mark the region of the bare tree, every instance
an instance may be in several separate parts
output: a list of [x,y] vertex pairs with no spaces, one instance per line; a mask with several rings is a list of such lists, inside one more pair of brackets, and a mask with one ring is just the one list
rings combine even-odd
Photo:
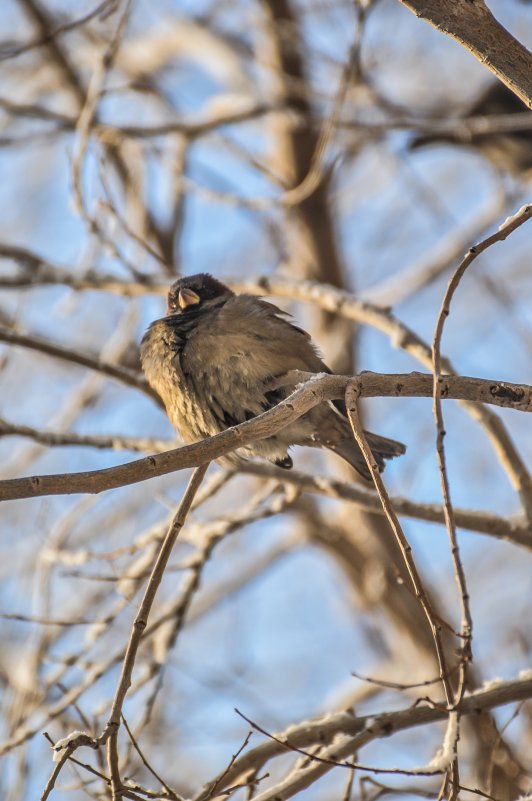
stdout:
[[[530,559],[532,531],[531,441],[526,413],[532,411],[530,363],[529,178],[532,162],[531,11],[521,2],[356,0],[175,3],[108,0],[93,3],[11,0],[3,10],[0,158],[3,200],[0,224],[0,399],[2,594],[0,789],[8,801],[53,797],[112,799],[318,798],[370,801],[386,796],[507,801],[532,794]],[[334,374],[308,380],[308,374],[292,375],[298,390],[270,411],[207,440],[183,447],[171,430],[160,401],[140,372],[137,347],[148,324],[163,314],[164,295],[176,275],[209,271],[239,291],[270,296],[313,334]],[[215,464],[219,457],[278,430],[319,403],[345,399],[353,434],[366,458],[372,484],[318,452],[295,451],[296,468],[288,472],[257,461],[229,469]],[[363,434],[362,415],[375,430],[408,443],[408,453],[380,475]]]

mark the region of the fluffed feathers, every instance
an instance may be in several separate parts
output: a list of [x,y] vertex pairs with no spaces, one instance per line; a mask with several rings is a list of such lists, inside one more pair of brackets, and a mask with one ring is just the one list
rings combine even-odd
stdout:
[[[293,391],[293,385],[270,390],[274,381],[294,369],[315,373],[329,372],[307,333],[286,319],[288,315],[274,305],[259,298],[245,294],[237,295],[207,273],[176,280],[168,293],[168,315],[151,324],[142,341],[141,361],[147,380],[163,400],[170,420],[186,442],[195,442],[250,419],[273,407]],[[259,456],[287,470],[293,465],[287,450],[293,445],[324,447],[336,452],[366,478],[370,477],[363,457],[352,435],[342,403],[320,404],[273,436],[250,444],[236,451],[239,457]],[[368,440],[380,469],[384,468],[385,460],[404,453],[406,447],[401,443],[367,432]]]

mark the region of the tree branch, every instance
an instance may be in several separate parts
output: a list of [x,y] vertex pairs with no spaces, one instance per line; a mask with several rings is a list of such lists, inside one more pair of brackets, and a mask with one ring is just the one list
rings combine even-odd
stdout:
[[5,326],[0,326],[0,341],[40,352],[53,357],[82,366],[103,374],[141,391],[154,399],[160,404],[160,400],[156,393],[152,390],[140,372],[106,362],[95,356],[62,346],[34,335],[27,335],[21,334]]
[[[382,506],[376,493],[352,483],[345,482],[326,476],[317,476],[295,470],[284,471],[272,465],[250,462],[241,468],[242,472],[269,478],[275,478],[284,483],[296,486],[303,491],[349,502],[368,511],[383,514]],[[457,525],[464,530],[485,534],[532,550],[532,530],[528,524],[517,520],[512,521],[488,512],[455,508],[455,517]],[[436,523],[444,523],[443,506],[436,504],[415,502],[403,497],[393,496],[391,502],[396,512],[401,516]]]
[[130,686],[138,649],[144,632],[147,626],[150,612],[172,550],[192,505],[195,496],[209,467],[207,462],[196,469],[192,475],[157,557],[141,603],[133,624],[113,702],[111,713],[104,733],[101,739],[106,740],[113,799],[120,799],[122,785],[119,768],[118,743],[118,732],[121,720],[123,704]]
[[[277,406],[251,420],[196,443],[114,467],[99,470],[11,479],[0,481],[0,501],[43,496],[82,493],[96,494],[106,490],[135,483],[182,469],[195,467],[218,458],[251,442],[271,436],[321,402],[342,398],[352,377],[348,376],[316,375]],[[485,402],[522,411],[532,411],[532,387],[482,379],[448,376],[442,390],[442,397],[448,399],[464,399],[477,402]],[[398,397],[419,396],[432,397],[432,376],[417,373],[384,375],[373,373],[364,373],[358,376],[361,397]]]
[[[276,734],[276,740],[268,740],[240,757],[225,775],[218,791],[230,786],[244,774],[259,770],[267,761],[291,750],[291,746],[307,748],[317,744],[321,746],[332,743],[339,735],[346,735],[351,739],[340,744],[334,752],[337,760],[355,753],[362,747],[374,741],[414,727],[446,720],[449,712],[444,708],[418,705],[399,711],[377,715],[358,717],[348,710],[291,726],[287,731]],[[532,697],[532,677],[525,675],[513,681],[499,683],[490,689],[478,691],[463,698],[460,708],[461,715],[477,715],[484,711],[509,703],[516,702]],[[313,780],[331,769],[332,765],[315,764],[308,768]],[[217,781],[217,777],[208,781],[192,801],[206,801],[210,787]],[[282,798],[289,798],[292,794],[285,786]],[[298,771],[293,781],[300,781],[303,771]],[[279,740],[288,743],[283,745]]]
[[417,16],[425,20],[440,31],[449,35],[468,50],[528,106],[532,109],[532,55],[525,46],[511,35],[496,19],[489,10],[483,0],[399,0]]

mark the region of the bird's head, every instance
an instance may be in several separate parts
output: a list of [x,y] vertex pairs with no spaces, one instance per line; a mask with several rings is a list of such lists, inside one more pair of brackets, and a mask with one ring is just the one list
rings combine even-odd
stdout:
[[230,289],[207,273],[202,273],[191,276],[181,278],[174,282],[168,291],[167,306],[167,314],[171,315],[185,313],[191,310],[200,308],[222,298],[229,298],[235,294]]

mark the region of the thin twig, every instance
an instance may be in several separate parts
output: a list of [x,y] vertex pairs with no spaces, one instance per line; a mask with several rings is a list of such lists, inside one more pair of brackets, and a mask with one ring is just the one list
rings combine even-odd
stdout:
[[225,770],[214,782],[210,791],[206,799],[212,798],[215,794],[216,790],[223,780],[235,762],[242,752],[246,749],[248,745],[252,735],[252,731],[249,731],[246,736],[242,744],[232,757]]
[[[394,689],[402,691],[415,689],[436,684],[441,681],[440,677],[435,678],[413,683],[402,683],[365,676],[354,671],[350,673],[356,678],[360,680],[383,688]],[[455,672],[457,668],[451,670],[451,674]]]
[[434,642],[439,666],[440,678],[448,707],[452,705],[453,697],[445,654],[441,637],[441,625],[437,620],[430,601],[412,555],[412,549],[403,531],[398,518],[391,503],[378,469],[375,459],[367,442],[358,414],[358,399],[360,395],[359,383],[352,381],[346,389],[345,401],[353,434],[365,460],[373,482],[378,493],[386,516],[403,558],[405,566],[409,575],[415,595],[421,607],[429,625]]
[[60,757],[52,772],[40,797],[40,801],[46,801],[49,797],[54,787],[58,777],[61,771],[74,749],[71,746],[66,748]]
[[[384,514],[378,495],[353,483],[343,482],[328,476],[313,475],[295,470],[288,472],[271,465],[251,462],[240,467],[242,473],[277,479],[299,487],[302,491],[350,502],[362,509],[380,514]],[[473,532],[478,532],[516,544],[529,550],[532,549],[532,528],[519,518],[512,520],[486,512],[455,508],[455,519],[460,528]],[[417,503],[403,497],[393,496],[391,501],[398,515],[435,523],[444,523],[443,510],[440,504]]]
[[167,563],[174,545],[187,517],[195,495],[201,484],[208,467],[208,462],[195,469],[162,545],[155,563],[141,603],[133,624],[110,714],[105,730],[100,739],[107,740],[107,751],[113,797],[113,801],[119,798],[122,786],[118,762],[117,740],[123,705],[130,684],[137,653],[158,588],[162,580]]
[[122,721],[135,750],[143,763],[147,769],[160,783],[172,801],[182,801],[181,797],[167,784],[148,761],[144,755],[126,720],[125,716],[122,713],[121,717]]
[[[442,403],[443,390],[441,344],[446,319],[449,315],[452,299],[466,270],[478,255],[494,244],[505,239],[532,216],[532,205],[526,205],[504,223],[499,230],[470,249],[450,280],[442,301],[434,331],[432,347],[433,371],[433,408],[437,431],[436,447],[442,491],[445,520],[449,539],[456,584],[459,593],[461,616],[461,666],[459,683],[454,700],[455,705],[459,705],[465,689],[467,677],[467,667],[472,658],[473,621],[470,609],[466,577],[460,555],[445,456],[444,443],[445,434]],[[525,511],[530,518],[532,510],[532,498],[522,498]]]
[[65,433],[54,431],[45,431],[28,426],[11,423],[0,417],[0,437],[13,436],[28,438],[40,444],[52,447],[66,447],[70,446],[95,448],[101,450],[127,450],[135,452],[163,452],[171,447],[172,439],[161,439],[123,436],[124,435],[82,435],[71,432]]
[[373,772],[379,774],[394,774],[426,776],[442,774],[442,769],[430,770],[410,770],[395,768],[383,768],[358,764],[348,760],[343,761],[330,757],[330,758],[317,755],[294,745],[288,738],[282,739],[269,732],[246,716],[242,712],[235,708],[235,712],[247,722],[250,726],[287,750],[296,752],[305,757],[308,761],[331,767],[337,767],[346,768],[354,772],[356,770],[364,770]]

